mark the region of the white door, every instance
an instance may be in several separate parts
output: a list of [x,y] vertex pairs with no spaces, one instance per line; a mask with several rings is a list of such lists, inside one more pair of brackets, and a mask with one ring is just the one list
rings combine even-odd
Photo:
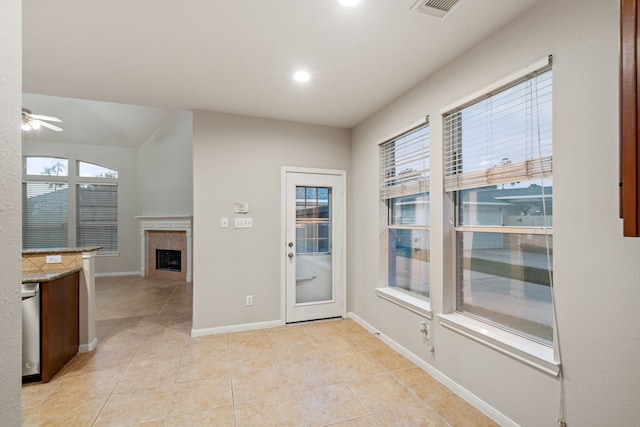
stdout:
[[283,170],[285,185],[285,231],[283,253],[285,277],[285,319],[286,323],[344,316],[344,274],[343,270],[344,258],[345,211],[344,182],[344,171],[324,171],[315,173]]

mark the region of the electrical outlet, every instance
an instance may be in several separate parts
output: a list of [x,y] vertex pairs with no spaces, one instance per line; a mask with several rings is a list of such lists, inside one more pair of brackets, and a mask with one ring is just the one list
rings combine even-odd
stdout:
[[228,228],[229,226],[229,222],[227,217],[222,217],[221,220],[220,224],[221,228]]
[[252,306],[253,304],[253,297],[252,295],[248,295],[247,297],[246,295],[246,306]]
[[235,218],[235,227],[236,229],[241,228],[251,228],[253,227],[252,218]]
[[62,256],[60,255],[47,255],[46,258],[46,263],[62,263]]

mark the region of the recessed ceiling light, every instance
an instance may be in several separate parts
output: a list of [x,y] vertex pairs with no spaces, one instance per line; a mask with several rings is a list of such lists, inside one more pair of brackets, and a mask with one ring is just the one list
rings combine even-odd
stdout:
[[297,71],[293,76],[294,79],[299,82],[304,82],[309,81],[311,77],[309,73],[301,70],[302,71]]
[[342,5],[346,7],[353,7],[360,3],[360,0],[339,0]]

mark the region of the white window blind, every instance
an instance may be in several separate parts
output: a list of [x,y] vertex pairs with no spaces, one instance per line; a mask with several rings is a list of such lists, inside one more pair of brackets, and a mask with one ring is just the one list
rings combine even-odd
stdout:
[[98,252],[117,252],[117,184],[95,184],[77,184],[76,198],[77,200],[77,221],[76,234],[78,246],[100,246],[104,247]]
[[471,188],[530,180],[550,176],[552,172],[552,73],[549,64],[507,85],[494,90],[479,98],[444,113],[443,118],[445,153],[444,157],[445,191],[453,191]]
[[22,218],[23,238],[23,249],[68,247],[68,184],[64,182],[23,182]]
[[380,145],[380,195],[383,200],[404,196],[427,192],[429,191],[430,159],[430,130],[428,119],[424,124]]

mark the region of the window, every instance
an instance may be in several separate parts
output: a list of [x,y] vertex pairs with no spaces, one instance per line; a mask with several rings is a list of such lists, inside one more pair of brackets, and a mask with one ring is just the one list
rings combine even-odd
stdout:
[[98,165],[86,162],[78,161],[78,176],[81,177],[106,178],[117,178],[118,176],[117,171]]
[[102,246],[101,252],[117,252],[117,184],[108,184],[77,184],[76,199],[77,197],[76,236],[78,246]]
[[331,188],[325,187],[310,187],[298,186],[296,189],[296,249],[297,253],[312,254],[327,254],[331,252],[330,229],[330,202]]
[[[103,246],[99,253],[111,253],[117,251],[117,171],[102,166],[80,161],[70,164],[73,170],[69,171],[69,160],[55,157],[26,157],[23,187],[23,248],[44,248],[74,246]],[[75,223],[76,227],[69,227],[68,222]]]
[[550,63],[521,78],[444,114],[444,159],[445,191],[450,192],[455,205],[455,221],[456,257],[455,261],[456,311],[548,346],[553,343],[552,270],[553,247],[552,241],[552,73]]
[[64,247],[68,246],[68,184],[64,182],[23,182],[22,214],[23,244],[23,249],[45,248]]
[[381,197],[386,204],[387,210],[388,260],[388,286],[425,300],[430,297],[429,280],[429,139],[430,133],[428,121],[419,126],[391,140],[380,145]]

